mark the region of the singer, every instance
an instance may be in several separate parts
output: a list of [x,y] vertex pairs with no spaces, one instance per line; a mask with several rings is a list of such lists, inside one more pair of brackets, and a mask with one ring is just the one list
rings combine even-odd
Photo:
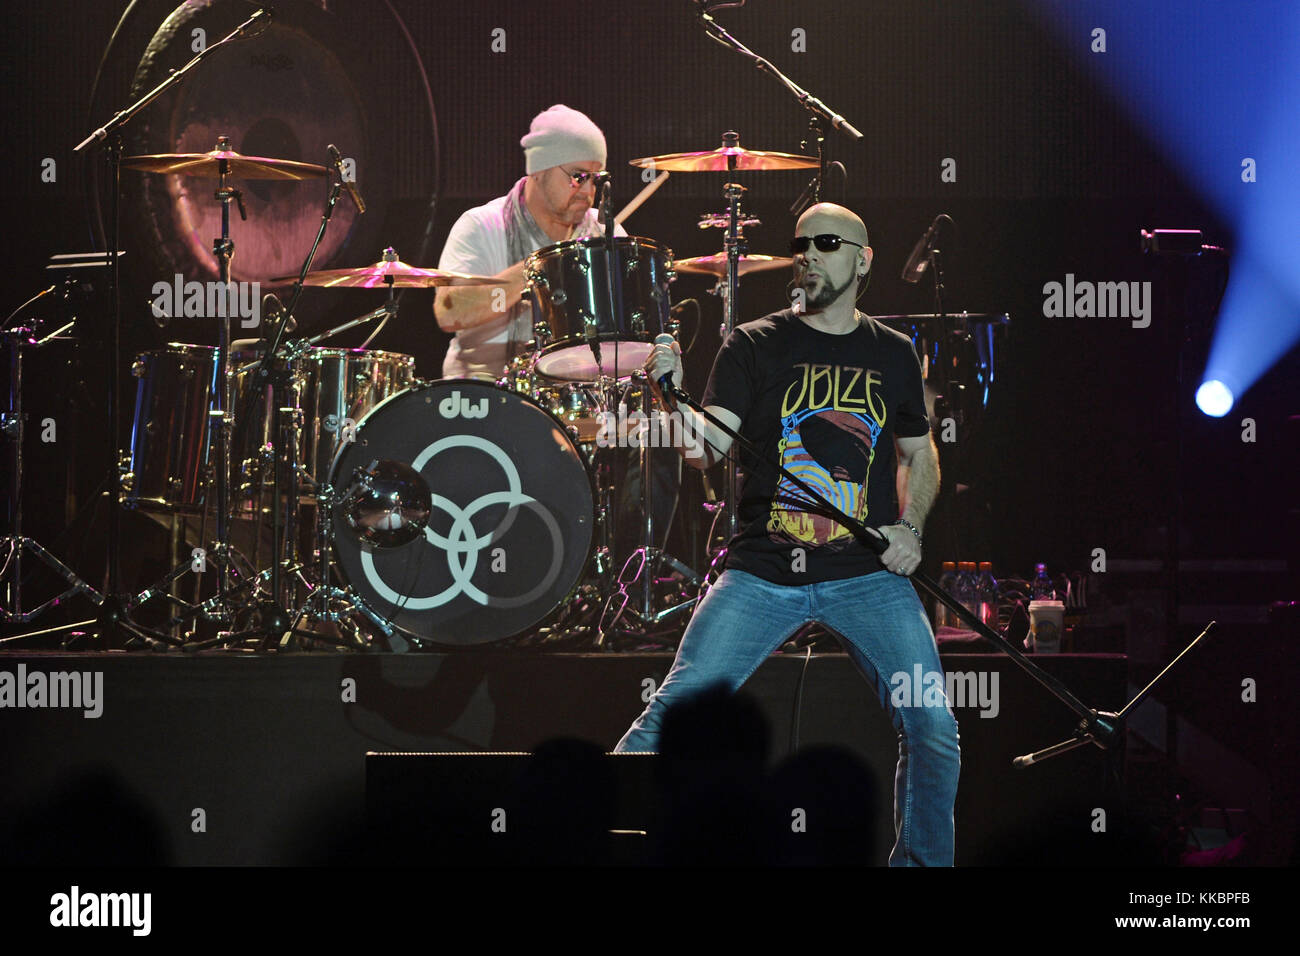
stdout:
[[[593,175],[605,167],[607,145],[602,131],[583,113],[558,104],[535,116],[522,141],[527,174],[505,195],[463,213],[450,230],[437,268],[499,278],[501,286],[440,287],[434,301],[435,316],[442,331],[455,334],[443,363],[443,377],[472,377],[496,381],[532,337],[532,311],[520,300],[527,283],[523,261],[535,251],[556,242],[601,235],[594,204],[597,191]],[[616,235],[627,235],[619,226]],[[497,288],[505,291],[504,303]]]
[[[921,564],[921,530],[939,485],[938,456],[929,429],[919,363],[910,340],[855,309],[859,290],[865,287],[873,256],[863,220],[846,208],[822,202],[800,216],[791,248],[794,259],[794,307],[736,327],[715,360],[702,405],[756,446],[767,461],[779,462],[890,541],[880,557],[832,518],[803,510],[800,491],[770,466],[745,458],[737,535],[730,541],[724,571],[697,609],[680,643],[673,666],[646,708],[615,748],[620,751],[655,751],[664,710],[674,702],[721,681],[734,691],[798,628],[814,620],[835,633],[886,709],[900,739],[895,786],[895,842],[888,860],[891,866],[953,865],[954,807],[960,764],[957,721],[943,692],[922,701],[891,699],[891,678],[914,670],[942,673],[937,646],[922,605],[907,577]],[[721,459],[733,444],[731,438],[682,405],[709,453],[686,461],[702,469]],[[657,345],[645,367],[656,387],[666,373],[681,383],[680,347]]]

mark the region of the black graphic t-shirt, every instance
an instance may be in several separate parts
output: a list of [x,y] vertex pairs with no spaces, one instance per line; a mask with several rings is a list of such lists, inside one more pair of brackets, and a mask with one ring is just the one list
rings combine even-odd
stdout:
[[806,494],[767,463],[779,462],[839,508],[872,528],[894,523],[899,516],[894,438],[927,436],[929,430],[919,361],[909,338],[860,313],[858,328],[842,336],[814,330],[788,309],[737,327],[725,342],[714,363],[702,404],[722,406],[742,419],[740,433],[755,445],[766,462],[760,463],[743,454],[738,533],[730,543],[725,567],[745,571],[777,584],[803,584],[839,579],[882,570],[878,556],[838,522],[779,499],[806,499]]

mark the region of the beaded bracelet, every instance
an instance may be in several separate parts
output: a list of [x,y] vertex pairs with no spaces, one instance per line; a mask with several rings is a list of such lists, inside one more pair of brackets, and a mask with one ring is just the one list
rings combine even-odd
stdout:
[[923,540],[920,532],[917,528],[904,518],[900,518],[894,523],[897,525],[901,525],[907,528],[916,538],[919,544]]

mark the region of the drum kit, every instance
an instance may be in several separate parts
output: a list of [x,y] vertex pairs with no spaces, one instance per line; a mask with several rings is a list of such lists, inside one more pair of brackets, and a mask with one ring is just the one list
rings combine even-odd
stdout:
[[[409,266],[389,248],[378,262],[355,268],[309,271],[272,281],[329,289],[385,289],[389,300],[377,310],[315,336],[282,344],[268,360],[272,320],[260,340],[231,341],[226,316],[217,347],[175,343],[136,355],[134,424],[121,463],[121,506],[176,520],[200,518],[196,550],[216,566],[217,594],[183,600],[178,583],[199,564],[187,560],[133,599],[132,607],[161,596],[180,608],[164,628],[181,646],[393,648],[454,648],[515,640],[605,647],[607,637],[660,635],[698,601],[701,576],[659,547],[666,535],[652,521],[651,452],[656,415],[642,368],[658,337],[677,334],[669,288],[677,273],[713,276],[725,298],[730,329],[740,276],[790,265],[791,259],[747,254],[742,185],[726,184],[727,211],[703,217],[701,225],[725,230],[721,254],[677,261],[665,244],[640,236],[570,240],[538,249],[526,261],[533,339],[497,381],[419,379],[413,357],[366,348],[395,312],[395,289],[492,284],[496,279]],[[326,166],[238,154],[223,137],[212,152],[125,157],[121,167],[156,174],[217,179],[216,199],[223,204],[222,234],[213,244],[224,283],[233,251],[228,207],[241,202],[238,180],[299,180],[330,175]],[[790,169],[817,167],[817,158],[743,148],[730,132],[717,150],[660,155],[632,161],[661,179],[674,172]],[[641,484],[633,513],[617,508],[614,458],[635,458]],[[329,348],[323,340],[375,319],[380,325],[360,349]],[[639,545],[631,555],[614,554],[618,521],[632,522]],[[271,553],[261,551],[268,511],[273,525]],[[215,519],[215,540],[206,541],[207,521]],[[627,408],[639,412],[627,433]],[[609,223],[607,186],[601,211]]]
[[[700,227],[723,229],[722,252],[679,260],[665,244],[639,236],[569,240],[538,249],[525,262],[534,337],[495,383],[470,379],[421,380],[411,356],[366,348],[396,311],[395,289],[494,284],[496,279],[408,265],[389,248],[375,264],[310,272],[274,280],[321,288],[385,290],[388,301],[373,311],[307,339],[279,342],[293,309],[278,317],[283,328],[259,340],[230,341],[230,316],[222,313],[217,347],[175,343],[138,354],[131,368],[136,384],[133,428],[120,467],[120,506],[175,520],[200,519],[193,556],[130,600],[128,609],[162,597],[180,609],[149,641],[156,646],[257,648],[450,649],[506,642],[604,648],[610,635],[641,640],[666,634],[698,602],[719,562],[703,577],[660,547],[666,537],[651,518],[654,411],[642,367],[657,341],[677,333],[669,286],[681,273],[713,277],[723,301],[726,334],[736,325],[739,282],[745,275],[791,266],[791,258],[749,254],[744,231],[759,222],[744,211],[745,186],[727,181],[724,212],[701,216]],[[124,157],[121,166],[149,173],[216,179],[223,233],[213,243],[222,283],[230,281],[230,204],[243,205],[232,180],[299,180],[330,175],[326,166],[238,154],[224,138],[208,153]],[[631,161],[659,177],[680,172],[751,172],[819,167],[818,157],[745,149],[730,131],[715,150],[664,154]],[[639,497],[632,516],[616,508],[612,460],[629,446],[638,449]],[[737,478],[732,465],[718,513],[721,542],[734,533]],[[374,320],[380,323],[361,348],[330,348],[320,343],[343,331]],[[618,521],[633,520],[639,546],[629,555],[614,554]],[[991,346],[973,357],[984,380],[992,377]],[[192,601],[180,597],[180,581],[191,571],[199,575]],[[252,550],[234,547],[234,528],[254,529]],[[270,555],[260,551],[269,512],[272,529]],[[629,406],[640,412],[630,433],[623,430]],[[611,222],[606,185],[601,220]],[[955,372],[939,362],[944,387]],[[340,193],[336,183],[321,228]]]

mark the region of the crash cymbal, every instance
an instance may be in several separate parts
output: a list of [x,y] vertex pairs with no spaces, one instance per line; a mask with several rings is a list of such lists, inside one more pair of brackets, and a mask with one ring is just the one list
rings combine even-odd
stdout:
[[217,149],[204,153],[181,153],[142,155],[123,158],[122,167],[160,174],[174,174],[211,179],[219,178],[221,159],[226,161],[226,174],[229,178],[263,180],[296,181],[326,176],[328,172],[326,167],[314,164],[263,157],[245,156],[229,149]]
[[[724,251],[713,255],[674,260],[673,265],[674,271],[680,273],[695,273],[721,276],[725,273],[727,265],[727,256]],[[740,257],[738,264],[739,275],[744,276],[750,273],[778,269],[791,266],[794,260],[789,257],[776,257],[764,255],[746,255]]]
[[673,153],[635,159],[630,162],[634,166],[670,172],[703,172],[736,170],[745,171],[780,170],[815,168],[819,165],[818,158],[779,152],[752,150],[742,147],[736,142],[710,151]]
[[[499,284],[499,280],[493,277],[414,267],[399,260],[386,258],[375,264],[354,268],[315,271],[307,274],[303,285],[331,288],[423,288],[442,286],[458,286]],[[276,284],[296,282],[297,275],[271,279]]]

